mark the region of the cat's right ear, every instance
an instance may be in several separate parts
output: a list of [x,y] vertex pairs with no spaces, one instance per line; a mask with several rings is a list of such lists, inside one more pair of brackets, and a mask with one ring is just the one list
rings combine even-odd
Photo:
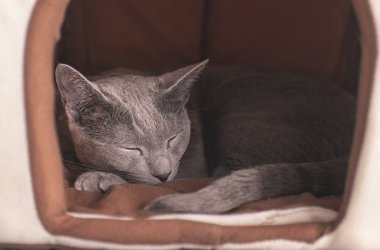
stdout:
[[93,84],[83,76],[83,75],[73,68],[65,64],[58,64],[55,71],[56,80],[59,91],[63,102],[65,107],[66,113],[70,120],[74,122],[79,122],[82,115],[86,115],[100,109],[106,98],[99,90],[96,85]]
[[175,71],[163,74],[164,75],[159,76],[159,87],[162,94],[160,100],[161,104],[164,104],[165,109],[172,112],[177,112],[181,110],[189,99],[190,95],[191,88],[194,83],[198,78],[201,73],[205,68],[209,60],[207,59],[202,62],[185,67],[179,69]]

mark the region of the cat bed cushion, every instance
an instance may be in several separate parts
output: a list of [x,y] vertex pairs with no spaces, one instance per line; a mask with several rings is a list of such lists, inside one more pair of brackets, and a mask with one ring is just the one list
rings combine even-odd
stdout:
[[197,180],[173,181],[157,187],[145,185],[114,185],[104,194],[92,192],[77,191],[71,188],[66,189],[66,199],[70,215],[81,218],[86,218],[86,223],[71,222],[66,224],[66,228],[71,224],[70,230],[62,230],[60,234],[98,239],[102,238],[108,241],[127,243],[187,243],[211,245],[229,243],[239,243],[281,238],[307,242],[312,242],[329,229],[329,222],[336,218],[336,212],[340,204],[340,199],[332,197],[317,198],[307,193],[262,201],[248,203],[230,212],[226,215],[164,214],[155,214],[142,209],[153,199],[166,194],[192,192],[210,183],[210,180]]
[[[207,185],[212,181],[207,179],[191,179],[187,180],[174,181],[157,186],[143,185],[136,184],[116,185],[112,186],[106,193],[102,193],[79,191],[72,188],[66,188],[66,200],[69,210],[75,212],[84,212],[104,214],[109,215],[124,216],[141,219],[159,215],[160,218],[165,218],[167,214],[156,213],[143,209],[149,202],[163,195],[178,193],[183,193],[194,192]],[[299,206],[317,206],[337,211],[340,205],[340,198],[335,196],[331,196],[319,198],[315,197],[309,193],[305,193],[298,195],[276,198],[260,201],[249,202],[225,214],[246,214],[250,212],[264,211],[266,210],[284,208],[293,208]],[[215,216],[218,217],[222,218],[224,216]]]

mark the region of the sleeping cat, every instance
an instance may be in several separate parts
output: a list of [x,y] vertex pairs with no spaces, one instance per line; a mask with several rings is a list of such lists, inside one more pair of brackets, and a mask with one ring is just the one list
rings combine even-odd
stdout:
[[[91,191],[105,191],[110,185],[128,183],[158,184],[172,180],[176,177],[210,177],[219,178],[210,185],[194,193],[169,195],[161,197],[148,205],[146,209],[163,212],[222,213],[249,201],[307,192],[320,196],[341,193],[344,186],[348,156],[353,132],[355,101],[352,96],[332,86],[304,77],[287,74],[257,73],[249,69],[237,69],[213,66],[206,67],[208,60],[161,75],[153,75],[118,69],[88,79],[68,65],[59,64],[56,69],[56,79],[66,113],[76,153],[80,162],[99,170],[85,172],[78,177],[74,185],[76,189]],[[180,160],[186,150],[185,159]]]

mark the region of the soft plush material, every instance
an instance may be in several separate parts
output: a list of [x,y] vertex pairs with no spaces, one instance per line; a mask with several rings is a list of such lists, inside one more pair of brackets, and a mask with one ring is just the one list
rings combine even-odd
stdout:
[[[118,185],[112,186],[105,194],[93,192],[79,191],[72,188],[67,188],[66,193],[66,200],[70,211],[79,212],[86,212],[95,213],[118,216],[126,216],[133,218],[141,219],[159,215],[165,217],[169,214],[163,214],[155,213],[144,210],[144,207],[152,200],[162,195],[178,193],[184,193],[196,191],[210,183],[210,180],[204,179],[190,180],[175,181],[158,186],[153,186],[137,184]],[[293,208],[303,206],[312,206],[330,209],[331,215],[336,214],[332,211],[339,211],[340,198],[333,196],[318,198],[308,193],[303,194],[247,203],[227,213],[227,215],[238,214],[240,215],[252,212],[264,211],[272,209],[278,209]],[[229,216],[216,215],[211,217],[222,219]],[[326,222],[334,218],[332,217],[326,217]],[[257,224],[254,222],[247,222],[247,224]],[[274,220],[272,224],[278,224]],[[220,222],[215,221],[216,225]],[[271,224],[269,221],[265,224]],[[202,216],[207,217],[208,215]]]
[[[274,239],[278,237],[300,241],[312,242],[329,228],[329,223],[335,219],[340,203],[340,199],[332,197],[317,198],[307,193],[299,195],[248,203],[224,215],[168,214],[155,214],[142,209],[153,199],[166,194],[192,192],[208,184],[210,180],[185,180],[168,183],[158,187],[145,185],[119,185],[113,186],[104,194],[92,192],[78,191],[71,188],[66,189],[66,201],[71,215],[82,218],[102,218],[115,219],[112,228],[106,229],[109,233],[105,234],[101,229],[105,225],[101,223],[92,223],[91,233],[83,226],[78,225],[82,230],[76,229],[74,235],[79,234],[85,237],[100,237],[117,242],[134,243],[154,242],[159,243],[172,243],[177,242],[212,245],[217,244],[250,242],[262,239]],[[156,225],[163,234],[158,234],[154,231],[148,230],[151,225],[146,219],[162,222]],[[124,220],[124,223],[116,222],[118,218]],[[178,219],[186,219],[187,223],[178,221]],[[131,227],[135,230],[125,233]],[[63,232],[68,235],[74,232]],[[139,240],[141,234],[144,237]]]

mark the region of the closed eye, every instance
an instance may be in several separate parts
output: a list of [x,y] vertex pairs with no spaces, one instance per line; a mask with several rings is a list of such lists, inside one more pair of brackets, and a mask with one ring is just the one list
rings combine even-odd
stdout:
[[124,147],[122,148],[128,151],[132,151],[137,152],[141,155],[143,155],[143,151],[139,148],[134,148],[130,147],[132,148]]
[[167,147],[169,148],[170,147],[170,143],[174,141],[173,140],[177,138],[178,135],[176,135],[174,136],[169,139],[168,138]]

